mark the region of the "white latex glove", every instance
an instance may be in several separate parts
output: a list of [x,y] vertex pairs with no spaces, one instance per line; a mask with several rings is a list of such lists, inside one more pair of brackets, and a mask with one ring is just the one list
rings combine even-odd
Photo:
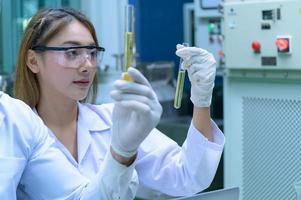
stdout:
[[216,71],[216,62],[213,55],[205,50],[200,48],[194,47],[185,47],[178,43],[177,48],[176,55],[183,59],[182,68],[187,70],[190,82],[191,82],[191,100],[196,107],[209,107],[211,103],[213,87],[214,87],[214,83]]
[[115,100],[115,106],[113,112],[113,119],[112,136],[111,145],[114,151],[124,157],[130,157],[135,155],[140,144],[157,125],[160,119],[162,112],[162,108],[155,93],[146,78],[137,70],[133,68],[129,68],[128,73],[133,80],[133,82],[118,80],[114,82],[114,89],[111,93],[111,97]]

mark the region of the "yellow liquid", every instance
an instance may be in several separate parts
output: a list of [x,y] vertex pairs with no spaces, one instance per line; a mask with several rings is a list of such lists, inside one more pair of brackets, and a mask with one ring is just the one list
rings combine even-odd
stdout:
[[185,72],[184,70],[180,70],[178,74],[176,90],[174,102],[174,106],[177,110],[178,109],[181,107],[181,102],[183,94],[183,89],[185,77]]
[[125,42],[124,49],[124,72],[127,72],[128,68],[132,66],[133,64],[133,53],[134,37],[134,33],[132,32],[125,32],[124,38]]
[[133,82],[133,79],[129,76],[128,72],[123,72],[122,75],[122,79],[124,80]]

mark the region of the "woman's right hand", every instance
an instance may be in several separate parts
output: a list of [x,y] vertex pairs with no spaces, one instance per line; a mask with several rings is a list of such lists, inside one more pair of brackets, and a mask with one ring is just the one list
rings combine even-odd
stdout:
[[135,68],[129,68],[128,73],[133,80],[133,82],[122,80],[118,80],[114,82],[114,89],[111,93],[111,97],[115,100],[115,104],[113,112],[113,121],[111,146],[114,151],[120,155],[126,157],[131,157],[135,155],[139,146],[148,135],[158,124],[162,113],[162,108],[155,93],[147,79]]

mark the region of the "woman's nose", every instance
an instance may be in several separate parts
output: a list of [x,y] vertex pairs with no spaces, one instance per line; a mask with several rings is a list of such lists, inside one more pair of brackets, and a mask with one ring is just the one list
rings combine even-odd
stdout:
[[83,55],[84,59],[83,57],[83,63],[89,67],[95,67],[93,61],[92,63],[92,59],[91,55],[87,54]]

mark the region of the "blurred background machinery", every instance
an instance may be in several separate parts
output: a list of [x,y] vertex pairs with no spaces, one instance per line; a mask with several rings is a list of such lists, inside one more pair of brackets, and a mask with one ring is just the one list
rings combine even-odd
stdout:
[[79,9],[81,4],[81,0],[1,0],[2,6],[1,4],[2,9],[0,15],[0,90],[5,92],[13,96],[13,90],[14,74],[16,62],[16,58],[21,38],[23,34],[25,28],[30,18],[38,9],[46,7],[71,7]]
[[241,190],[241,200],[263,199],[284,200],[292,200],[297,199],[294,187],[294,183],[301,180],[301,148],[300,126],[301,112],[301,96],[300,92],[301,72],[301,61],[299,55],[301,51],[301,28],[296,22],[301,20],[301,0],[265,0],[261,1],[251,0],[230,0],[224,2],[222,11],[223,15],[222,31],[224,36],[224,46],[226,74],[224,78],[224,128],[227,141],[224,154],[224,169],[225,187],[239,186]]

